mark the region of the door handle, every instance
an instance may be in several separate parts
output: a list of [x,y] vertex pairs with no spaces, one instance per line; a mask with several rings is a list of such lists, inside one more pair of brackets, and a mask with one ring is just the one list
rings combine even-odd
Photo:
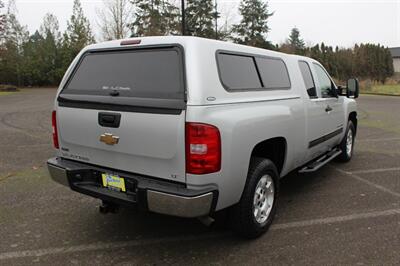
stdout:
[[120,113],[116,113],[100,112],[98,115],[98,122],[100,126],[105,127],[115,128],[119,128],[120,125],[121,115]]
[[327,112],[331,112],[333,109],[328,105],[325,110]]

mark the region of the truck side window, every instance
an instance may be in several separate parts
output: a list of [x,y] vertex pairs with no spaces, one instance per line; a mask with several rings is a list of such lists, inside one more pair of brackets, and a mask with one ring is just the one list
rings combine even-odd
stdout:
[[238,55],[219,53],[218,56],[218,61],[220,73],[221,80],[223,84],[226,88],[230,90],[251,89],[261,89],[262,85],[256,67],[254,59],[252,56]]
[[318,79],[322,97],[325,98],[333,97],[331,92],[334,87],[333,83],[332,81],[323,68],[319,65],[314,63],[314,68],[316,72],[317,79]]
[[256,57],[256,61],[264,87],[268,89],[290,89],[291,85],[287,68],[283,60],[278,58],[272,58]]
[[313,77],[308,63],[304,61],[299,61],[299,66],[305,85],[307,92],[310,98],[318,98],[317,93]]

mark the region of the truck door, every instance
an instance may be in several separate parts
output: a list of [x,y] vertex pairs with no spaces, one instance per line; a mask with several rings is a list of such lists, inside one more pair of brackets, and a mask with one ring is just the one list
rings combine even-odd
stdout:
[[318,103],[320,110],[322,110],[324,114],[324,122],[320,125],[325,128],[323,136],[319,139],[314,142],[314,144],[321,143],[325,150],[325,151],[337,145],[340,141],[345,129],[344,120],[343,97],[336,97],[333,92],[337,88],[325,69],[319,64],[314,62],[313,65],[314,75],[316,82],[317,88],[317,92],[319,95],[319,99]]
[[303,164],[313,159],[326,151],[326,147],[324,141],[322,141],[326,135],[330,133],[329,122],[327,121],[326,100],[320,97],[319,96],[318,89],[309,63],[305,61],[299,61],[299,66],[304,82],[308,97],[306,97],[304,101],[306,114],[306,135],[305,150]]

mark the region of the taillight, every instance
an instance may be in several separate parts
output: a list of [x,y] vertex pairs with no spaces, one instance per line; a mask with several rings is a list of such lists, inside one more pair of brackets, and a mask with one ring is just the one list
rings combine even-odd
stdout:
[[57,124],[56,111],[53,111],[52,114],[52,128],[53,142],[54,148],[59,149],[58,135]]
[[217,172],[221,169],[221,143],[219,130],[214,126],[206,124],[196,123],[186,123],[186,172],[190,174],[205,174]]

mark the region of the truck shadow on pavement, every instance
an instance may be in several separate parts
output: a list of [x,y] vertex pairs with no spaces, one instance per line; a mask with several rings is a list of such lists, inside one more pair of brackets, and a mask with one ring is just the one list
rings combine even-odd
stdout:
[[[229,235],[231,234],[228,226],[208,227],[204,225],[197,219],[188,219],[166,216],[153,213],[143,212],[130,208],[121,208],[117,214],[100,214],[98,210],[93,206],[88,214],[83,217],[78,223],[85,228],[81,228],[88,239],[101,242],[129,240],[136,239],[149,239],[169,237],[192,236],[207,234],[218,234]],[[293,173],[281,180],[281,196],[278,203],[279,204],[277,221],[279,221],[284,214],[280,209],[285,210],[285,206],[290,205],[294,202],[299,202],[304,195],[315,192],[315,188],[323,185],[322,183],[327,182],[327,177],[333,169],[323,169],[317,173],[301,174]],[[97,204],[100,205],[100,200]]]

